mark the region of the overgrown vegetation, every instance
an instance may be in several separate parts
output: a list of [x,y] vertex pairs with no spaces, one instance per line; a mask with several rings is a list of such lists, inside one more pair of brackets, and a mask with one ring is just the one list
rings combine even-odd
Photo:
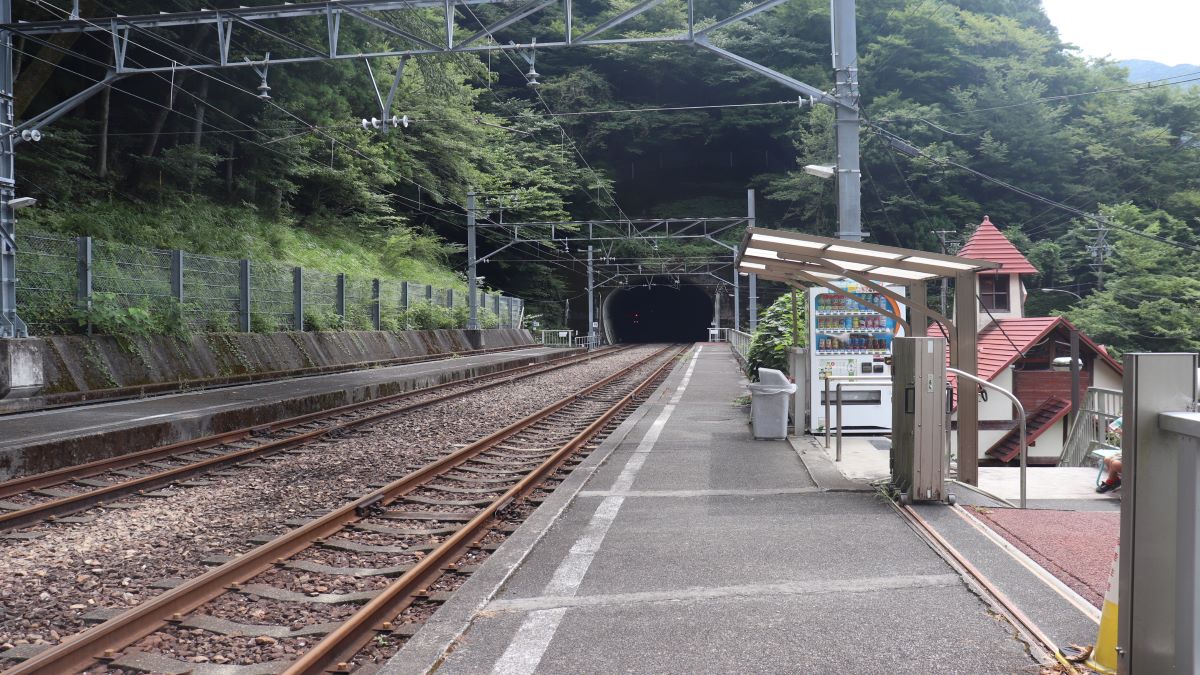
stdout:
[[757,329],[753,335],[747,356],[748,377],[757,382],[759,368],[776,369],[790,375],[787,355],[788,349],[794,346],[802,347],[806,345],[805,306],[805,295],[797,291],[794,306],[792,294],[788,293],[781,296],[759,314]]
[[[45,129],[45,141],[19,146],[19,192],[41,198],[41,207],[21,212],[22,223],[134,243],[234,257],[252,257],[367,277],[390,276],[461,289],[464,196],[470,188],[501,197],[480,199],[486,217],[508,221],[742,214],[746,186],[759,189],[759,224],[825,234],[835,232],[833,186],[798,169],[834,159],[831,110],[800,108],[780,86],[695,48],[647,45],[546,51],[538,55],[542,97],[554,113],[589,113],[643,107],[686,107],[672,112],[607,112],[550,118],[517,67],[498,56],[462,54],[410,60],[392,111],[415,119],[413,126],[383,134],[361,130],[356,120],[378,114],[371,78],[358,60],[271,67],[272,105],[254,96],[257,79],[248,69],[224,71],[216,79],[181,70],[175,78],[138,76]],[[1032,291],[1029,308],[1034,314],[1065,310],[1091,333],[1124,349],[1190,348],[1194,343],[1192,290],[1169,280],[1172,256],[1188,271],[1193,253],[1183,247],[1200,225],[1200,90],[1161,86],[1130,91],[1124,70],[1110,61],[1086,61],[1065,45],[1036,0],[879,0],[858,6],[859,67],[863,115],[863,215],[875,242],[937,251],[936,230],[966,232],[987,214],[1001,227],[1016,228],[1041,276],[1033,285],[1070,290],[1087,298],[1073,308],[1069,295]],[[828,0],[791,0],[713,34],[718,45],[823,89],[830,89]],[[530,300],[530,311],[559,323],[564,299],[577,295],[584,278],[570,251],[530,244],[499,254],[479,269],[489,285]],[[21,40],[17,118],[26,119],[81,89],[79,79],[103,75],[109,41],[79,38],[64,59],[53,48]],[[1168,244],[1125,232],[1108,237],[1116,251],[1100,266],[1088,254],[1096,224],[1008,190],[1004,182],[1091,213],[1103,211],[1140,232],[1171,231]],[[687,11],[684,3],[662,3],[622,26],[631,36],[676,33]],[[561,33],[561,14],[548,10],[495,33],[501,43]],[[666,241],[655,251],[640,241],[617,243],[605,255],[674,258],[713,250]],[[376,51],[395,40],[360,21],[342,27],[342,50]],[[444,29],[432,14],[408,11],[390,15],[404,30],[436,42]],[[90,8],[91,15],[159,13],[161,2],[121,0]],[[506,15],[506,7],[481,5],[457,20],[469,32]],[[695,6],[700,22],[730,16],[744,7],[740,0],[718,0]],[[62,19],[50,3],[17,0],[18,20]],[[262,53],[280,46],[265,34],[245,30],[235,45],[243,52]],[[323,45],[323,23],[290,22],[291,39]],[[577,14],[583,23],[624,11],[628,3],[602,0]],[[210,47],[213,40],[189,27],[163,33],[181,43]],[[397,60],[376,59],[375,74],[386,88]],[[904,138],[926,156],[900,154],[885,134]],[[216,9],[269,0],[210,0]],[[941,161],[953,160],[997,179],[986,180]],[[64,68],[45,79],[36,74],[48,60]],[[1162,264],[1160,271],[1136,262],[1146,255]],[[694,108],[725,104],[769,104],[735,108]]]

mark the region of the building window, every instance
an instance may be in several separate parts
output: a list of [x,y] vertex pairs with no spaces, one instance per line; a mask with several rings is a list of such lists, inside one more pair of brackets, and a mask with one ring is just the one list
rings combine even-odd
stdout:
[[1009,311],[1010,307],[1009,294],[1009,275],[988,275],[979,277],[980,287],[980,298],[982,307],[988,310]]

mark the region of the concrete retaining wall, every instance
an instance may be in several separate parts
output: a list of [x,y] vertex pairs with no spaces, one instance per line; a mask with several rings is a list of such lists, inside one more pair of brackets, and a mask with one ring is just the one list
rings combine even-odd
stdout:
[[60,336],[40,338],[44,386],[38,396],[0,401],[0,413],[27,410],[56,404],[132,396],[352,369],[484,349],[501,349],[534,343],[531,333],[521,329],[492,329],[488,330],[376,331],[197,334],[186,340],[162,337],[120,341],[108,336]]

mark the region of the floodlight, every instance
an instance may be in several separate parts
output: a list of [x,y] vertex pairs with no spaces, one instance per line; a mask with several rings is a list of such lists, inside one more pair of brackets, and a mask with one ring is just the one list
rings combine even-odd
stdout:
[[805,165],[802,170],[807,174],[824,179],[829,179],[835,177],[837,169],[835,165]]
[[9,206],[14,209],[19,209],[36,205],[37,203],[37,199],[32,197],[17,197],[19,198],[14,198],[9,201]]

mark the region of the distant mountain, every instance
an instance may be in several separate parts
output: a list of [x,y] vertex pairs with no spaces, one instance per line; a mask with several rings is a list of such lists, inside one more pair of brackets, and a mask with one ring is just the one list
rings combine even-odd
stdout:
[[[1158,62],[1145,60],[1125,60],[1118,63],[1129,70],[1129,81],[1135,83],[1160,80],[1168,78],[1180,78],[1191,82],[1182,82],[1180,86],[1188,87],[1200,84],[1200,65],[1185,64],[1170,66]],[[1190,75],[1196,79],[1182,76]]]

